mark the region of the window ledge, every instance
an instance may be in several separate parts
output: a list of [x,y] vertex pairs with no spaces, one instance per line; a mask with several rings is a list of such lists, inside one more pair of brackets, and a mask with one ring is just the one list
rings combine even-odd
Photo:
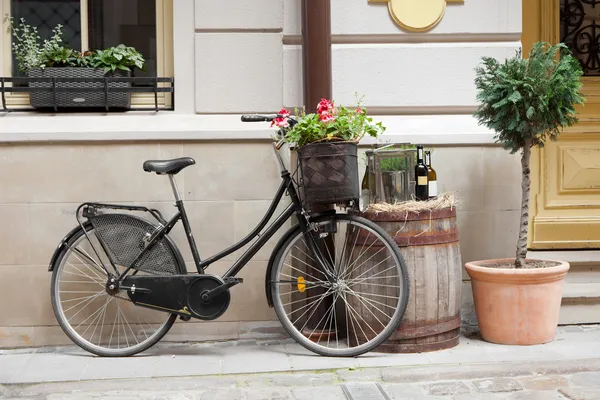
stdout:
[[[239,115],[197,115],[169,113],[137,112],[117,114],[49,114],[27,113],[0,114],[0,143],[19,142],[126,141],[151,140],[271,140],[275,130],[267,123],[242,123]],[[387,128],[386,133],[376,140],[366,137],[360,144],[409,142],[436,145],[461,145],[493,144],[493,133],[478,125],[470,115],[425,115],[421,116],[374,116],[374,120],[381,121]]]

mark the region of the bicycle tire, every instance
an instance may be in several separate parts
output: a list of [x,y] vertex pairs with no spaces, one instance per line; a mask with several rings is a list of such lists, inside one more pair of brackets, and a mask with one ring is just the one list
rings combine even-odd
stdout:
[[[58,280],[65,262],[65,258],[70,252],[70,247],[85,238],[84,229],[89,235],[94,229],[91,224],[86,223],[83,228],[79,228],[71,237],[68,243],[60,251],[52,266],[53,271],[50,286],[52,307],[58,323],[62,330],[71,340],[75,344],[84,350],[96,355],[104,357],[126,357],[134,355],[147,350],[161,340],[170,330],[177,318],[177,314],[169,314],[164,323],[149,338],[138,345],[122,349],[107,349],[89,342],[82,338],[70,325],[67,319],[57,296],[58,290]],[[179,274],[185,274],[185,266],[181,264],[181,257],[176,246],[168,236],[165,236],[165,243],[172,250],[176,260],[176,267]],[[142,307],[134,306],[141,309]]]
[[298,343],[310,351],[324,356],[347,357],[355,357],[373,350],[387,340],[399,326],[405,313],[409,297],[410,285],[408,271],[404,260],[395,242],[383,229],[373,222],[355,215],[341,214],[318,217],[313,220],[314,224],[323,224],[330,222],[344,221],[366,227],[377,233],[395,259],[395,263],[402,281],[401,288],[401,293],[397,307],[391,319],[386,326],[374,339],[353,348],[339,349],[331,349],[320,345],[312,341],[296,328],[285,313],[281,297],[278,294],[279,287],[276,283],[284,263],[282,259],[291,246],[302,234],[300,227],[296,226],[289,231],[285,239],[274,251],[275,256],[269,284],[276,314],[287,333]]

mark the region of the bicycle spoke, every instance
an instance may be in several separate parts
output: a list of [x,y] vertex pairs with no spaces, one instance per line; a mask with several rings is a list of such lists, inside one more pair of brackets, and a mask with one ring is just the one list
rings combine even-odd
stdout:
[[[388,271],[386,270],[385,270],[366,278],[364,278],[358,281],[346,281],[347,286],[358,284],[374,279],[386,279],[399,278],[401,277],[397,275],[391,276],[384,276],[376,277],[376,276],[381,274],[382,273]],[[389,268],[392,269],[393,267]],[[371,283],[368,284],[372,285]]]
[[139,315],[136,314],[136,316],[138,323],[141,327],[143,333],[146,338],[147,339],[148,339],[148,335],[146,333],[144,328],[143,330],[143,325],[140,321],[139,319]]
[[[297,246],[294,246],[297,250],[304,254],[305,256],[309,258],[313,261],[317,261],[313,259],[312,256],[311,256],[306,252],[300,248],[296,245]],[[305,246],[307,247],[306,244],[305,242]]]
[[[384,303],[371,299],[366,299],[365,297],[365,300],[367,300],[372,303],[381,305],[395,310],[396,308]],[[356,296],[357,298],[360,296]]]
[[[99,321],[103,313],[104,308],[99,308],[94,314],[98,313],[97,314],[97,316],[88,324],[86,329],[82,332],[81,336],[85,336],[85,334],[96,321],[100,322]],[[92,333],[92,338],[90,338],[90,340],[93,338],[93,334]],[[92,331],[95,332],[95,331],[96,330]]]
[[322,296],[322,294],[320,295],[316,295],[306,298],[297,300],[287,303],[283,304],[283,306],[285,306],[293,304],[300,302],[306,301],[313,298]]
[[371,296],[381,297],[386,298],[394,299],[398,299],[398,297],[389,296],[376,293],[370,293],[358,292],[351,289],[349,290],[353,293],[354,293]]
[[95,295],[89,296],[84,299],[86,300],[82,300],[78,303],[72,306],[65,310],[64,311],[65,313],[69,311],[74,308],[83,303],[87,303],[82,307],[82,309],[84,308],[96,298],[100,296],[106,294],[102,292],[97,292]]
[[[350,334],[348,323],[349,318],[352,326],[352,331],[354,332],[357,344],[360,343],[358,339],[357,333],[356,329],[354,325],[354,321],[352,318],[352,314],[346,304],[345,306],[346,310],[346,331],[349,336]],[[344,305],[346,302],[346,293],[345,290],[342,294],[342,300],[344,301]],[[348,347],[350,347],[350,337],[348,337]]]
[[[376,279],[373,277],[376,277],[389,270],[395,268],[392,266],[385,270],[372,275],[359,281],[359,283],[365,282],[366,281],[370,279]],[[357,280],[361,278],[364,273],[357,277],[345,282],[349,285],[357,284]],[[390,277],[384,276],[386,277],[381,277],[381,279],[386,279]],[[365,272],[370,272],[368,271],[367,271]]]
[[[110,297],[108,298],[104,308],[102,320],[102,325],[101,330],[99,336],[98,344],[99,346],[102,339],[102,335],[104,327],[104,323],[106,316],[106,310],[108,309],[108,305],[112,300],[114,298]],[[93,339],[93,336],[92,337]]]
[[[332,304],[327,310],[321,318],[317,323],[315,327],[309,336],[309,337],[313,337],[312,336],[320,324],[323,319],[324,319],[326,315],[330,314],[330,311],[333,307],[335,303],[332,303]],[[319,342],[321,338],[324,330],[323,328],[319,337]]]
[[[368,259],[363,262],[359,265],[355,267],[345,275],[346,276],[342,279],[345,279],[353,274],[352,273],[358,269],[378,254],[383,250],[386,249],[383,247],[375,253]],[[371,268],[369,271],[391,258],[391,254],[388,258],[380,262]],[[365,274],[366,272],[362,274],[361,275],[361,276]]]
[[[324,295],[323,294],[319,300],[314,302],[315,306],[313,310],[300,330],[300,332],[302,332],[312,317],[319,306],[327,296],[331,292],[327,291]],[[303,314],[304,316],[310,309],[310,308]],[[296,322],[298,320],[297,318]]]
[[[76,252],[83,257],[91,261],[97,271],[103,273],[101,274],[106,274],[106,270],[101,266],[86,252],[77,248],[73,248],[69,247],[72,251]],[[86,264],[85,263],[80,257],[75,256],[82,261],[82,263]]]
[[[326,293],[319,296],[320,297],[319,299],[314,301],[313,303],[307,304],[295,310],[297,312],[307,307],[310,307],[301,315],[293,322],[294,326],[298,320],[303,317],[306,313],[310,311],[311,307],[313,307],[318,301],[319,305],[323,298],[325,298],[328,294],[328,292],[326,292]],[[318,303],[317,306],[318,308]]]
[[[367,328],[368,326],[376,336],[377,334],[367,322],[349,303],[349,302],[346,301],[346,304],[353,313],[354,311],[354,315],[359,317],[367,324]],[[362,328],[362,327],[359,323],[358,318],[356,318],[357,324],[359,324],[359,327],[363,333],[366,339],[368,337]]]
[[112,325],[111,335],[109,341],[108,347],[110,348],[111,346],[113,336],[116,325],[116,323],[118,315],[115,312],[115,320]]
[[375,308],[377,310],[382,313],[382,314],[387,316],[385,313],[375,306],[369,303],[370,307],[363,301],[364,297],[361,296],[352,291],[350,291],[351,292],[350,294],[354,295],[358,298],[361,303],[374,318],[380,323],[384,329],[386,325],[382,323],[380,319],[371,311],[371,307]]
[[[333,274],[333,272],[327,268],[327,267],[324,262],[322,262],[324,268],[327,269],[330,274]],[[316,251],[318,251],[319,250],[316,241],[314,244]],[[324,260],[312,260],[320,264],[319,261],[323,261]],[[320,272],[326,277],[327,277],[327,275],[321,271],[317,269]],[[306,244],[306,241],[305,244],[308,249],[309,248]],[[321,252],[319,251],[319,253],[323,253]],[[320,266],[319,264],[318,266]]]
[[[309,277],[315,281],[321,283],[327,283],[327,281],[320,280],[312,275],[302,271],[288,264],[284,264],[287,266],[297,271],[301,274],[305,275],[308,277]],[[296,279],[296,283],[297,282],[297,278],[294,278],[293,276],[281,273],[283,274],[280,275],[294,279]]]
[[[74,251],[79,249],[73,247],[72,251],[73,255],[84,265],[88,267],[88,268],[95,276],[101,280],[103,279],[102,275],[98,275],[97,271],[98,272],[102,273],[103,275],[107,274],[105,270],[101,269],[103,270],[98,271],[85,262],[85,261],[77,254],[81,252]],[[83,255],[84,258],[88,257],[89,258],[91,257]]]
[[95,271],[91,270],[91,272],[95,275],[93,276],[87,274],[83,271],[78,268],[73,264],[67,262],[67,264],[82,274],[89,279],[95,282],[101,283],[103,282],[103,278],[97,275]]
[[[367,253],[370,248],[372,247],[375,242],[373,242],[367,249],[363,249],[359,254],[359,255],[354,262],[348,266],[346,266],[345,271],[349,269],[354,266],[354,264],[360,260],[363,255],[363,254]],[[342,274],[342,279],[346,279],[349,273],[345,272],[343,276]],[[371,231],[369,233],[365,239],[365,243],[367,239],[371,234]],[[358,239],[359,235],[356,235],[355,244],[356,247],[356,242]],[[352,254],[351,253],[350,260],[352,256]]]
[[[82,325],[86,322],[91,318],[103,310],[100,308],[86,318],[85,320],[78,324],[75,328],[76,329]],[[95,321],[95,319],[91,322]],[[88,327],[89,329],[89,326]],[[83,337],[83,334],[82,335]]]
[[[354,255],[354,250],[356,246],[356,244],[358,240],[359,235],[357,234],[355,234],[355,238],[353,247],[352,248],[351,252],[348,258],[348,261],[345,266],[344,271],[345,271],[348,269],[349,265],[347,265],[351,262],[352,258],[353,253]],[[342,278],[343,280],[346,274],[343,272]],[[352,228],[356,228],[354,227],[356,226],[352,225]],[[354,229],[354,230],[355,231],[357,229]]]
[[[73,273],[75,272],[65,271],[63,273],[86,278],[91,279],[92,281],[101,285],[103,285],[103,282],[89,277],[88,275]],[[66,263],[69,265],[72,265],[68,263]]]
[[129,348],[129,343],[127,339],[127,332],[125,328],[125,326],[126,324],[129,328],[132,334],[134,340],[139,344],[139,342],[137,339],[135,334],[131,328],[128,321],[126,317],[121,309],[119,309],[121,313],[122,317],[125,321],[125,323],[123,326],[123,328],[126,340],[127,340],[127,345]]
[[[384,287],[395,288],[399,288],[402,286],[396,285],[390,285],[380,284],[368,283],[369,286]],[[354,285],[357,284],[364,282],[366,282],[369,278],[364,279],[366,280],[356,283],[348,284],[348,286]],[[386,278],[388,278],[387,276]]]
[[[337,271],[340,275],[335,275],[337,276],[341,276],[341,271],[341,266],[344,261],[345,252],[349,234],[347,231],[346,234],[344,236],[344,242],[339,260],[340,260],[338,264],[337,262],[336,265],[339,265],[339,267]],[[350,227],[353,228],[354,228],[354,226]]]
[[93,296],[78,297],[73,299],[63,300],[61,298],[61,303],[66,303],[70,302],[84,299],[88,299],[93,297],[96,295],[91,295]]

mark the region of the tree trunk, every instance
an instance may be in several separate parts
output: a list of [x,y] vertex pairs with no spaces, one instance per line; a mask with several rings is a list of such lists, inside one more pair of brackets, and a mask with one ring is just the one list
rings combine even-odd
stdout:
[[531,183],[530,174],[530,166],[531,144],[530,140],[526,142],[523,148],[521,160],[522,170],[522,192],[521,215],[516,255],[515,266],[517,268],[522,268],[527,252],[527,241],[529,217],[530,184]]

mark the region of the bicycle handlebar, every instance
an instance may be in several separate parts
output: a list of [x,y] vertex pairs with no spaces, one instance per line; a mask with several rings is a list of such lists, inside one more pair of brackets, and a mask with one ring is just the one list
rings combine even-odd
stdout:
[[246,114],[241,116],[241,122],[270,122],[277,118],[286,118],[291,126],[295,125],[298,121],[292,117],[288,115],[277,114],[271,115]]
[[[298,121],[290,116],[288,115],[282,115],[280,114],[270,115],[247,114],[241,116],[241,122],[270,122],[277,118],[286,118],[288,121],[290,126],[294,126]],[[285,167],[277,150],[279,150],[284,142],[285,132],[282,127],[277,131],[277,135],[280,139],[277,143],[273,143],[274,148],[279,158],[279,161],[283,171]]]
[[273,120],[273,119],[278,116],[275,116],[255,115],[257,114],[253,115],[242,115],[241,120],[243,122],[269,122]]

